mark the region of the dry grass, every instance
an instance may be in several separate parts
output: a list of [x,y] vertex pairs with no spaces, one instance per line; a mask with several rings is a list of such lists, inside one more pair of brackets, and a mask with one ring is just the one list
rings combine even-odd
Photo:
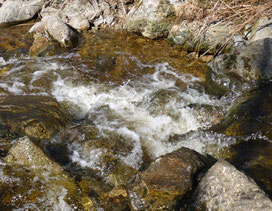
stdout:
[[[179,18],[179,22],[185,20],[189,22],[197,20],[202,22],[202,25],[200,29],[196,29],[197,35],[194,39],[194,41],[199,40],[201,41],[201,36],[208,28],[211,24],[215,24],[222,23],[226,25],[232,26],[232,30],[229,37],[226,41],[218,50],[215,54],[216,55],[220,54],[225,47],[232,39],[235,34],[240,34],[245,29],[246,25],[251,24],[255,22],[262,17],[272,18],[272,0],[190,0],[185,3],[180,10],[178,14]],[[215,47],[212,45],[211,49]],[[208,50],[204,55],[210,51]]]
[[209,22],[214,22],[223,21],[229,24],[242,24],[250,19],[254,16],[255,18],[251,20],[253,21],[263,16],[272,17],[272,0],[191,0],[184,4],[184,8],[180,13],[181,18],[189,21],[206,19]]

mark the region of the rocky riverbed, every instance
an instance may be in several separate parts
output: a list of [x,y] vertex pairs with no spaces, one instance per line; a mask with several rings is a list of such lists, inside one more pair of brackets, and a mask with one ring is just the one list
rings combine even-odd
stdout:
[[[161,0],[123,0],[119,1],[103,0],[53,1],[33,0],[0,0],[0,210],[268,210],[272,210],[271,149],[271,111],[272,19],[268,16],[260,19],[233,36],[230,30],[236,27],[221,21],[204,24],[199,20],[204,17],[205,23],[211,21],[204,11],[193,14],[193,8],[198,7],[197,1]],[[216,57],[204,55],[197,60],[194,55],[208,51],[212,53],[222,53]],[[190,20],[183,18],[192,15]]]

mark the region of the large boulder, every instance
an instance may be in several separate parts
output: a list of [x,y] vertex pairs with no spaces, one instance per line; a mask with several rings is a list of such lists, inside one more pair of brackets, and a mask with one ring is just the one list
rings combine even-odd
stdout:
[[68,25],[59,18],[55,16],[47,16],[43,18],[42,19],[42,20],[34,25],[29,31],[31,33],[35,33],[34,38],[39,38],[45,36],[48,40],[52,39],[60,43],[61,46],[66,47],[71,47],[74,45],[78,38],[79,34]]
[[255,211],[253,210],[267,210],[267,211],[272,209],[272,202],[265,194],[256,184],[253,180],[249,178],[226,161],[220,159],[213,167],[209,169],[205,176],[201,180],[194,194],[193,202],[194,202],[193,208],[197,210],[219,210],[223,211],[228,210]]
[[130,32],[135,32],[140,33],[144,36],[153,39],[155,38],[166,37],[168,34],[169,29],[172,23],[175,18],[175,12],[173,7],[168,1],[164,0],[151,0],[149,1],[141,1],[132,8],[128,14],[125,19],[125,28]]
[[226,54],[219,55],[216,59],[209,63],[206,74],[206,86],[209,91],[215,94],[223,95],[231,91],[235,91],[239,92],[247,90],[250,88],[256,87],[256,82],[263,80],[267,80],[271,79],[272,75],[272,38],[265,38],[249,43],[247,43],[242,46],[238,46],[234,47],[230,53]]
[[176,206],[178,202],[186,193],[192,189],[193,181],[193,177],[205,166],[203,156],[202,156],[196,152],[186,148],[182,148],[159,158],[150,165],[149,168],[142,172],[140,172],[130,178],[127,185],[131,207],[132,210],[161,210],[172,209]]
[[0,101],[0,124],[7,127],[10,131],[15,133],[19,135],[26,135],[31,137],[35,139],[49,139],[51,138],[68,123],[68,118],[64,114],[60,108],[59,105],[53,98],[44,96],[29,96],[1,96]]
[[18,24],[18,23],[26,21],[34,17],[37,13],[42,7],[45,1],[43,0],[9,0],[5,1],[0,9],[0,28],[9,26],[10,25]]

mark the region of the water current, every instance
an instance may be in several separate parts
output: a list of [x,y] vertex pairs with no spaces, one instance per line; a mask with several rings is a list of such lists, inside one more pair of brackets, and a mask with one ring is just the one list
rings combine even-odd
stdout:
[[[86,33],[85,38],[78,47],[62,53],[50,54],[38,57],[31,57],[26,54],[30,43],[27,39],[23,40],[21,46],[17,43],[13,47],[11,38],[7,38],[9,45],[0,46],[0,96],[19,95],[53,96],[72,120],[70,128],[74,128],[84,122],[89,122],[101,139],[108,141],[117,139],[122,141],[116,143],[129,147],[129,152],[121,150],[123,146],[115,146],[111,151],[114,155],[128,166],[137,170],[145,163],[146,155],[151,160],[185,146],[201,153],[224,158],[230,146],[236,143],[236,137],[214,132],[209,132],[209,128],[219,122],[232,103],[231,98],[224,97],[219,99],[206,93],[202,84],[205,76],[205,64],[190,58],[176,46],[172,46],[165,41],[153,41],[134,35],[116,35],[105,33],[90,34]],[[92,148],[87,153],[83,145],[73,141],[66,147],[70,150],[69,158],[71,162],[84,168],[90,168],[103,172],[103,153],[108,153],[109,149],[101,147]],[[60,136],[52,138],[51,143],[61,143]],[[60,195],[65,195],[65,189],[62,189]],[[68,129],[70,134],[74,131]]]

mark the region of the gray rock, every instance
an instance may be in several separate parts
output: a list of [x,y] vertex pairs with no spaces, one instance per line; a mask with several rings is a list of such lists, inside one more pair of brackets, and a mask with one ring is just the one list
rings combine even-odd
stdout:
[[141,1],[132,8],[125,19],[125,28],[130,32],[136,32],[140,33],[144,36],[152,39],[162,37],[167,37],[169,28],[175,17],[175,12],[173,6],[169,2],[165,0],[161,0],[157,1],[151,0],[153,1]]
[[37,33],[42,34],[48,38],[48,39],[52,39],[59,42],[63,47],[69,47],[73,46],[73,43],[77,40],[78,36],[78,35],[75,31],[59,18],[55,16],[44,16],[41,21],[35,24],[29,31],[31,33]]
[[252,28],[252,31],[249,36],[250,41],[254,42],[254,41],[263,39],[268,38],[272,38],[272,19],[269,19],[266,17],[258,20]]
[[26,21],[34,17],[34,16],[42,7],[44,3],[44,0],[9,0],[5,1],[0,9],[0,28],[9,26],[10,25],[18,24],[18,23]]
[[[191,22],[185,20],[172,26],[169,33],[168,39],[173,42],[187,48],[190,51],[196,51],[203,52],[209,51],[209,53],[216,53],[221,46],[227,41],[230,36],[231,27],[223,23],[219,24],[212,24],[208,26],[204,26],[202,21],[195,20]],[[224,50],[228,51],[233,44],[232,39]]]
[[186,148],[182,148],[178,150],[161,157],[152,163],[147,170],[138,173],[130,178],[127,185],[131,206],[132,210],[172,210],[177,203],[187,192],[191,190],[193,181],[193,176],[201,170],[205,165],[202,159],[204,157],[196,152]]
[[[59,18],[67,24],[78,30],[86,30],[90,27],[90,23],[94,22],[96,18],[98,18],[103,11],[104,11],[103,8],[100,8],[99,5],[96,0],[89,1],[87,0],[77,0],[79,1],[74,1],[58,2],[56,1],[53,5],[46,7],[43,8],[41,12],[41,16],[43,17],[50,16],[55,16]],[[102,2],[105,8],[105,4],[109,5],[105,2]]]
[[87,24],[87,22],[91,22],[97,17],[101,14],[102,10],[100,9],[98,4],[96,0],[89,1],[87,0],[80,0],[78,1],[73,1],[65,6],[63,10],[64,15],[65,13],[65,18],[67,18],[67,23],[76,29],[81,29],[79,30],[87,29],[91,26]]
[[32,169],[41,173],[45,171],[47,171],[53,174],[61,174],[63,171],[62,167],[57,164],[47,157],[47,155],[27,137],[24,137],[19,139],[17,143],[12,147],[10,149],[6,157],[5,156],[5,161],[9,164],[14,164],[21,165],[32,168]]
[[249,86],[254,87],[256,82],[262,80],[266,80],[271,79],[272,75],[272,37],[264,39],[249,43],[242,46],[238,46],[234,47],[230,53],[221,55],[211,62],[208,66],[206,74],[206,84],[209,91],[217,94],[222,95],[231,91],[243,91],[249,88]]
[[194,208],[198,210],[216,210],[225,211],[229,210],[250,211],[272,210],[272,203],[262,190],[258,187],[254,181],[239,171],[233,166],[227,162],[223,160],[219,160],[213,167],[209,169],[205,176],[201,180],[194,194]]

